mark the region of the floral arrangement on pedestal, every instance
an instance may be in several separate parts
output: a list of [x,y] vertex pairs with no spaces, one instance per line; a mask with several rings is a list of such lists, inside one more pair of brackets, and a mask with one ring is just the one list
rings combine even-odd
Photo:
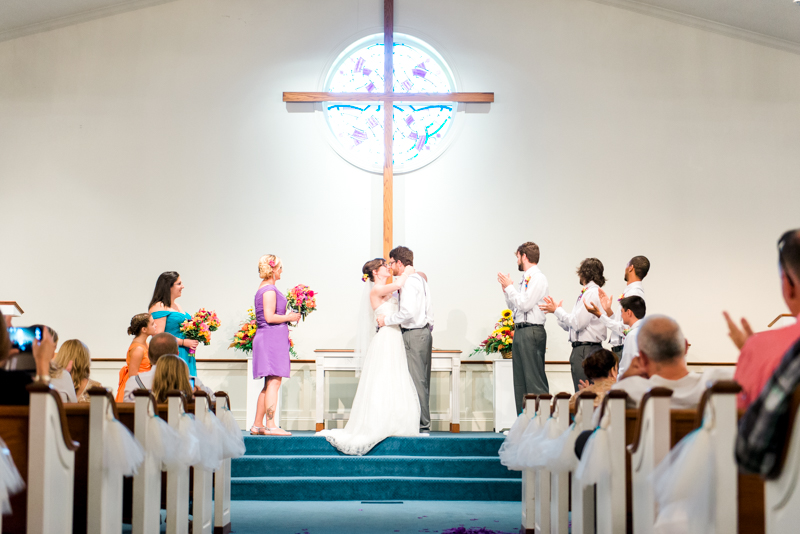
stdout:
[[484,339],[471,355],[482,353],[489,355],[498,352],[506,359],[510,359],[511,355],[515,328],[513,318],[513,312],[507,308],[501,313],[501,317],[495,325],[494,329],[485,340]]
[[[184,334],[185,338],[198,341],[206,345],[210,345],[210,334],[218,329],[221,324],[215,312],[206,310],[202,308],[190,319],[183,322],[180,327],[180,331]],[[190,355],[195,353],[195,349],[189,349]]]
[[[243,352],[247,354],[251,353],[253,349],[253,341],[257,328],[255,312],[253,308],[247,309],[248,319],[242,323],[240,328],[234,335],[231,343],[229,347]],[[298,353],[296,352],[294,342],[289,334],[289,350],[291,358],[298,358]]]

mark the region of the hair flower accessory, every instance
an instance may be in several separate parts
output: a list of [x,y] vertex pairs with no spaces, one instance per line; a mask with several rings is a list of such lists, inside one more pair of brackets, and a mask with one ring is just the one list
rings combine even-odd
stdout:
[[363,274],[362,277],[362,281],[365,282],[369,279],[369,278],[368,274]]
[[272,268],[274,268],[276,265],[275,260],[269,260],[268,265]]

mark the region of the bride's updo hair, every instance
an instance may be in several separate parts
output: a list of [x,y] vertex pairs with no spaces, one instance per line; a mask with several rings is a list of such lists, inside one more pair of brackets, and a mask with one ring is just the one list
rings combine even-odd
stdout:
[[275,269],[281,265],[281,261],[279,257],[274,255],[268,254],[262,256],[259,260],[258,269],[260,278],[265,279],[272,278]]
[[374,277],[373,272],[379,269],[385,262],[384,258],[376,258],[365,263],[362,268],[362,272],[364,276],[364,281],[368,280],[374,282]]

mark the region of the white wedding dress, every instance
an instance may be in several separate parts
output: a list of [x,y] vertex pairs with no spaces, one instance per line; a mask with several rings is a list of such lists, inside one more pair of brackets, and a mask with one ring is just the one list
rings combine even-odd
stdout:
[[[379,330],[370,343],[365,356],[357,389],[348,421],[344,429],[325,430],[319,433],[341,452],[350,455],[364,455],[383,439],[392,436],[419,436],[420,406],[416,389],[408,369],[407,358],[401,332],[399,326],[385,326]],[[381,315],[389,316],[399,310],[397,297],[392,297],[374,310],[374,316]]]

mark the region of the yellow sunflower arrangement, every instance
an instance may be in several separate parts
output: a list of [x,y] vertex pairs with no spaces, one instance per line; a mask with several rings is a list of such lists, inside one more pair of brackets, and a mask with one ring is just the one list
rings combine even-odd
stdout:
[[495,324],[495,328],[489,335],[475,350],[472,354],[484,353],[489,354],[500,352],[504,357],[509,358],[512,349],[514,333],[513,311],[506,309],[501,314],[500,320]]

